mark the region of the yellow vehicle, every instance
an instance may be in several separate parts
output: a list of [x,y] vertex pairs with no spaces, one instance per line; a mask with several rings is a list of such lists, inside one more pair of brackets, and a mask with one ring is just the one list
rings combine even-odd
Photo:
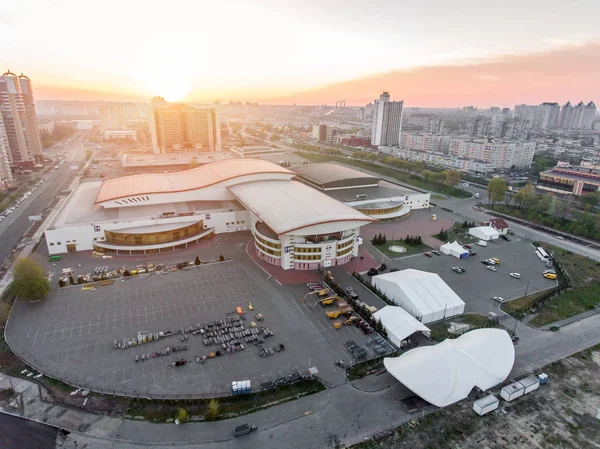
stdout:
[[500,260],[497,258],[491,258],[491,260],[493,260],[496,264],[500,264]]
[[337,320],[333,321],[333,327],[334,329],[338,329],[342,327],[342,324],[340,320]]
[[337,296],[332,296],[321,300],[320,301],[321,306],[326,307],[324,306],[332,305],[335,301],[337,298]]
[[546,279],[550,279],[553,280],[557,279],[557,275],[552,273],[546,273],[543,275]]
[[339,309],[333,309],[326,311],[326,314],[329,319],[335,319],[339,317],[342,313]]
[[326,298],[329,293],[329,289],[324,289],[317,292],[317,296],[320,298]]
[[249,300],[248,306],[249,310],[253,310],[253,307],[251,302]]
[[353,325],[357,318],[356,316],[352,316],[346,320],[345,323],[347,325]]

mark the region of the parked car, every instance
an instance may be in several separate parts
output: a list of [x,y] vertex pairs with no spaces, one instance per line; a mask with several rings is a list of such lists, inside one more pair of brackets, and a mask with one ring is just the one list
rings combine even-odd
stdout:
[[564,240],[564,237],[563,237],[559,235],[555,236],[555,238],[559,240]]
[[487,246],[487,242],[482,240],[480,240],[475,243],[480,246],[485,247]]
[[378,271],[380,271],[381,272],[386,270],[387,269],[387,265],[384,263],[383,263],[378,267]]
[[466,244],[462,246],[467,249],[471,249],[473,247],[469,244]]
[[519,279],[521,278],[521,274],[519,273],[510,273],[510,276],[514,278]]
[[452,270],[457,273],[462,274],[464,273],[464,270],[459,267],[453,267]]
[[442,254],[441,251],[437,250],[433,250],[432,253],[436,255],[440,255]]
[[469,250],[469,256],[474,256],[478,254],[474,251]]
[[378,274],[378,272],[377,268],[372,268],[366,273],[370,276],[374,276]]
[[510,238],[506,235],[502,234],[501,233],[499,237],[504,240],[506,241],[510,241]]
[[545,274],[556,274],[555,270],[546,270],[542,273]]
[[487,268],[487,269],[491,271],[495,272],[497,271],[496,267],[489,265],[485,267]]
[[557,279],[557,275],[552,273],[547,273],[543,275],[546,279],[554,280]]
[[489,259],[494,262],[496,263],[494,264],[500,264],[500,260],[497,258],[494,257]]
[[432,253],[430,252],[425,252],[424,255],[428,257],[432,257]]
[[500,303],[504,303],[505,301],[505,299],[501,297],[498,296],[494,296],[493,299],[494,300]]

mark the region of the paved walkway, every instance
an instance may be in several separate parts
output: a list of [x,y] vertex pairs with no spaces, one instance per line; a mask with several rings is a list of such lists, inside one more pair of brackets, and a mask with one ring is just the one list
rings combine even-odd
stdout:
[[[336,441],[348,445],[361,441],[380,431],[399,425],[418,416],[408,414],[398,401],[409,393],[403,386],[394,381],[386,374],[373,376],[304,398],[277,406],[243,417],[223,421],[180,425],[125,421],[118,418],[94,415],[39,401],[36,384],[23,380],[15,389],[24,394],[25,418],[48,423],[73,432],[62,447],[81,447],[87,443],[87,449],[161,447],[174,444],[183,449],[194,447],[212,448],[319,448],[334,447]],[[600,313],[564,327],[559,332],[540,331],[523,326],[516,331],[522,338],[516,349],[516,362],[510,377],[521,376],[600,342]],[[231,439],[231,426],[246,422],[259,426],[258,432],[243,438]],[[3,411],[14,414],[17,409],[4,406]]]

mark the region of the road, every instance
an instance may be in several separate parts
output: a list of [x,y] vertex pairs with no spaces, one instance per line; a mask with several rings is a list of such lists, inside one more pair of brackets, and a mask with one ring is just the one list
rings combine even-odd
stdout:
[[[600,250],[592,248],[567,240],[560,240],[549,234],[521,225],[509,221],[512,231],[529,239],[533,240],[546,242],[553,245],[585,256],[600,262]],[[462,215],[467,216],[478,222],[486,221],[494,217],[473,208],[479,201],[486,202],[487,194],[486,189],[471,184],[467,187],[460,187],[473,193],[479,193],[481,197],[478,201],[474,198],[466,199],[449,198],[444,200],[434,200],[435,204],[452,210],[456,213]]]
[[58,429],[49,425],[41,424],[24,419],[1,413],[0,414],[0,447],[3,449],[52,449],[56,448],[57,430]]
[[21,240],[25,231],[29,228],[30,224],[28,217],[34,215],[41,215],[44,210],[47,206],[58,194],[62,190],[66,187],[71,177],[71,165],[79,165],[85,160],[85,150],[79,138],[71,141],[65,144],[62,149],[67,155],[66,162],[59,167],[56,171],[50,172],[46,175],[46,181],[34,192],[11,214],[0,223],[0,261],[4,260]]

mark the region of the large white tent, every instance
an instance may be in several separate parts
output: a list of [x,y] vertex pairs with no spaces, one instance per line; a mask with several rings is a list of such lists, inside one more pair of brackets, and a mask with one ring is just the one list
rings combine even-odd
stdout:
[[493,227],[489,226],[482,226],[469,229],[469,233],[475,237],[485,241],[494,240],[499,239],[499,232],[494,229]]
[[426,326],[400,307],[394,306],[386,306],[373,314],[374,318],[379,319],[386,330],[390,341],[400,348],[403,340],[415,333],[419,332],[429,337],[431,332]]
[[384,359],[384,365],[389,373],[413,392],[435,406],[443,407],[466,398],[475,386],[485,391],[501,383],[506,379],[513,367],[515,356],[514,346],[508,332],[500,329],[481,329],[468,332],[454,340],[448,339],[438,345],[416,348],[398,357]]
[[447,255],[451,255],[459,259],[463,258],[467,258],[469,255],[469,251],[461,246],[460,244],[455,241],[451,243],[449,242],[441,246],[440,249],[441,252]]
[[372,277],[372,283],[390,299],[424,324],[464,313],[465,304],[461,299],[437,274],[411,269],[377,275]]

